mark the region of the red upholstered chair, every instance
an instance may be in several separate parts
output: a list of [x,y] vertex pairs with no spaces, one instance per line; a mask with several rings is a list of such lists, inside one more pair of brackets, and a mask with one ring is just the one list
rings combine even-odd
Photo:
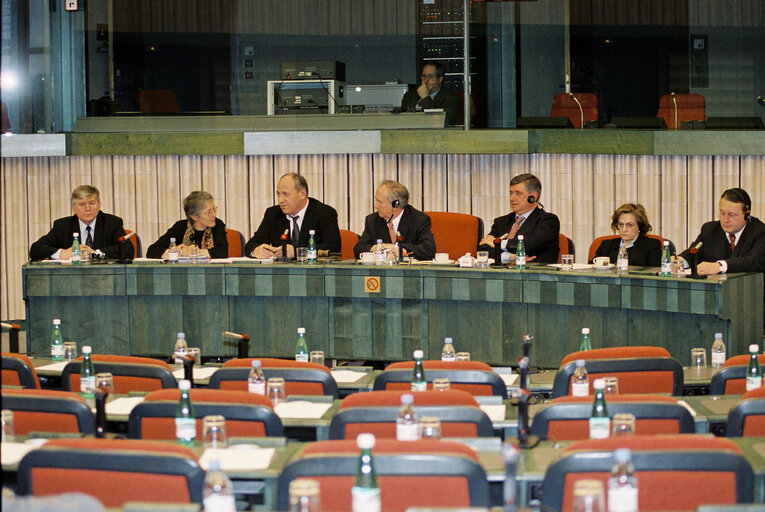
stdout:
[[[683,121],[706,121],[705,104],[705,99],[703,95],[699,94],[676,94],[675,99],[677,106],[677,115],[678,129],[681,129]],[[675,107],[670,93],[660,97],[659,107],[656,117],[660,117],[664,119],[668,129],[675,130]]]
[[[477,361],[444,362],[439,360],[422,361],[428,386],[432,389],[432,380],[439,378],[448,378],[452,388],[466,391],[474,395],[497,395],[507,398],[507,387],[498,374],[494,373],[488,364]],[[373,386],[374,391],[385,390],[407,390],[411,388],[411,375],[414,363],[413,361],[402,361],[391,364],[375,378]]]
[[244,256],[244,247],[245,243],[243,234],[235,229],[225,228],[228,245],[228,257],[240,257]]
[[565,235],[559,232],[559,253],[557,263],[562,263],[562,254],[570,254],[575,255],[575,248],[573,240]]
[[437,251],[449,253],[449,258],[455,260],[467,253],[476,254],[478,243],[483,236],[483,221],[478,217],[467,214],[451,212],[441,212],[429,211],[425,213],[431,217],[431,230],[435,239]]
[[355,259],[355,254],[353,249],[358,241],[359,237],[356,233],[348,230],[340,229],[341,241],[341,259],[344,260],[351,259]]
[[414,406],[419,417],[432,416],[441,419],[442,437],[490,437],[494,435],[491,421],[485,413],[479,409],[477,401],[470,393],[454,389],[446,391],[425,391],[413,393],[409,391],[376,391],[351,394],[342,401],[338,411],[332,419],[329,430],[329,439],[355,439],[358,434],[366,432],[372,433],[379,438],[396,438],[396,420],[401,404],[401,395],[411,393],[414,398]]
[[753,470],[736,444],[726,439],[692,435],[638,435],[634,436],[621,436],[598,440],[576,441],[564,449],[563,456],[548,468],[543,483],[542,505],[553,510],[571,511],[573,502],[573,488],[576,481],[582,479],[595,479],[603,481],[605,487],[614,463],[613,452],[616,448],[629,448],[632,452],[632,460],[639,483],[639,505],[641,510],[695,510],[699,505],[728,504],[752,502],[753,496]]
[[247,380],[253,359],[260,360],[263,373],[266,378],[275,377],[282,377],[285,381],[285,392],[287,396],[294,395],[328,395],[338,397],[338,391],[337,384],[326,366],[310,362],[298,362],[293,360],[270,358],[239,358],[226,361],[221,369],[211,375],[208,386],[212,388],[231,390],[247,390]]
[[726,432],[727,437],[756,436],[765,436],[765,387],[760,387],[747,392],[742,397],[742,401],[737,404],[729,411]]
[[[137,258],[137,257],[141,256],[142,252],[140,237],[137,234],[129,239],[132,244],[134,249],[133,254],[133,258]],[[134,232],[128,229],[124,229],[126,235]]]
[[[672,397],[660,395],[608,395],[607,400],[608,414],[630,413],[636,416],[636,434],[651,434],[694,433],[695,429],[694,419],[690,412]],[[531,434],[554,441],[569,441],[589,438],[589,420],[592,409],[592,397],[575,397],[567,396],[553,399],[550,404],[532,417]]]
[[582,110],[580,111],[579,107],[573,99],[566,93],[559,93],[554,96],[550,117],[568,117],[571,121],[575,128],[582,128],[582,113],[585,124],[590,121],[598,122],[598,99],[596,95],[592,93],[575,93],[574,95],[581,104]]
[[[177,388],[177,382],[168,364],[161,360],[145,357],[95,354],[91,356],[96,372],[107,372],[112,373],[114,380],[114,394],[126,394],[132,391],[151,391],[166,388]],[[62,375],[62,383],[65,390],[80,390],[80,374],[82,355],[76,361],[72,361],[65,366]]]
[[29,451],[20,462],[18,472],[18,490],[20,494],[40,496],[70,492],[81,492],[96,497],[106,507],[122,507],[125,502],[138,500],[152,502],[201,503],[205,473],[198,464],[197,456],[189,448],[170,443],[135,440],[78,438],[74,439],[51,439],[42,448]]
[[[378,439],[373,450],[377,479],[381,492],[382,511],[391,512],[402,512],[411,507],[437,508],[442,507],[490,507],[490,502],[486,474],[479,463],[476,453],[465,444],[440,440],[414,441],[398,441],[390,439]],[[299,458],[283,469],[278,482],[278,510],[288,510],[288,483],[295,479],[307,477],[319,481],[322,508],[326,510],[351,510],[351,490],[357,465],[358,451],[355,440],[312,442],[304,449]]]
[[[749,354],[743,354],[730,357],[725,362],[722,368],[716,373],[713,376],[710,383],[710,394],[714,395],[727,394],[744,394],[746,391],[746,371],[749,358]],[[765,366],[765,354],[758,354],[758,360],[761,366]]]
[[65,391],[33,389],[13,389],[5,388],[2,392],[2,403],[3,409],[11,409],[14,414],[14,428],[16,434],[26,435],[33,431],[38,432],[81,433],[92,434],[95,428],[95,418],[87,401],[78,394]]
[[674,395],[681,395],[684,377],[682,365],[670,356],[669,352],[664,348],[648,346],[632,346],[628,347],[612,347],[572,353],[565,356],[557,373],[553,385],[553,397],[567,396],[570,392],[570,384],[577,359],[585,359],[592,393],[592,384],[597,377],[616,376],[619,380],[619,390],[622,394],[645,393],[666,393]]
[[[283,436],[283,427],[281,421],[274,411],[271,401],[265,396],[242,391],[227,391],[215,389],[190,389],[190,395],[197,423],[197,439],[202,439],[202,420],[206,415],[219,414],[226,418],[226,428],[228,436],[254,437]],[[134,407],[130,414],[128,425],[129,437],[134,438],[175,440],[175,414],[181,391],[177,389],[166,389],[149,393],[141,403]]]
[[[619,238],[619,235],[605,235],[607,236],[596,237],[591,244],[588,253],[588,262],[592,263],[598,248],[604,240],[609,240]],[[663,244],[665,239],[657,235],[651,234],[646,234],[646,237],[659,240]],[[675,255],[676,249],[674,243],[670,239],[670,253]]]
[[175,112],[180,112],[180,107],[177,101],[174,91],[170,89],[150,89],[146,90],[140,90],[138,94],[139,111],[144,112],[164,113]]
[[2,364],[2,374],[1,378],[2,386],[20,386],[28,388],[40,389],[39,381],[32,362],[28,357],[22,354],[1,352]]

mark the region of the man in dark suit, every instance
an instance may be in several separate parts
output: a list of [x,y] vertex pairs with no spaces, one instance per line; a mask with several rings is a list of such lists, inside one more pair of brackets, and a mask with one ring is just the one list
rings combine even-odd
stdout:
[[278,204],[267,209],[260,225],[254,235],[245,245],[245,255],[257,258],[281,258],[281,236],[286,232],[288,237],[287,252],[286,259],[293,259],[295,255],[295,248],[308,245],[310,230],[314,230],[317,251],[341,252],[341,239],[339,231],[337,213],[335,209],[313,198],[308,197],[308,186],[304,177],[296,173],[287,173],[280,178],[276,189]]
[[419,260],[431,260],[435,257],[436,249],[435,240],[431,230],[431,220],[429,216],[409,205],[409,193],[405,186],[398,182],[389,180],[381,183],[374,194],[374,207],[376,211],[365,218],[365,226],[363,232],[354,248],[357,259],[362,252],[367,252],[376,244],[378,239],[382,240],[385,248],[393,250],[401,248],[408,254]]
[[510,254],[515,254],[518,242],[517,235],[523,235],[527,261],[534,261],[542,263],[554,263],[558,260],[560,223],[557,216],[544,210],[539,201],[541,194],[541,183],[538,178],[531,174],[525,173],[513,177],[510,182],[510,205],[513,212],[504,216],[496,218],[488,235],[480,241],[479,250],[491,251],[494,246],[494,239],[502,238],[501,244],[503,261],[511,260]]
[[97,188],[87,185],[80,185],[73,190],[71,197],[71,204],[74,215],[56,220],[53,225],[51,230],[32,245],[30,249],[30,259],[34,261],[48,258],[55,259],[70,259],[73,240],[73,233],[78,233],[82,251],[90,253],[100,251],[108,257],[113,258],[119,258],[120,237],[125,237],[122,219],[113,215],[107,214],[101,211],[100,194]]
[[421,83],[417,89],[408,91],[402,98],[401,110],[413,112],[425,109],[443,109],[445,113],[445,125],[449,126],[455,123],[459,107],[459,100],[452,90],[442,86],[445,73],[443,66],[440,62],[432,61],[425,61],[421,69]]
[[747,192],[740,188],[732,188],[723,192],[719,204],[720,220],[707,222],[702,227],[701,232],[690,248],[683,252],[679,257],[688,260],[691,249],[702,243],[696,255],[698,264],[697,271],[699,275],[710,275],[729,272],[765,272],[765,225],[757,218],[751,216],[751,200]]

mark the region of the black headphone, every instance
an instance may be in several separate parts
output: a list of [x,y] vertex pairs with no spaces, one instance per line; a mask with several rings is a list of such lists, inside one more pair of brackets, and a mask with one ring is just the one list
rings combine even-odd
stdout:
[[536,202],[536,198],[532,195],[529,195],[527,199],[528,202],[532,204],[534,204]]
[[400,205],[400,201],[397,199],[396,199],[391,202],[393,208],[398,208]]
[[751,200],[748,194],[744,189],[738,188],[732,188],[725,191],[723,197],[726,195],[731,196],[737,200],[736,202],[743,203],[744,207],[745,217],[745,221],[748,222],[751,220]]

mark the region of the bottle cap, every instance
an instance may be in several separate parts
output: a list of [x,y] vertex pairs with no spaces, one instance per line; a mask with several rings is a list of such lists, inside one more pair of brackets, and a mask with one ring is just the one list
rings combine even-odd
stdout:
[[251,361],[251,366],[254,368],[260,368],[262,363],[261,364],[261,360],[256,360],[258,359]]
[[209,462],[208,467],[209,465],[209,471],[214,472],[220,471],[220,461],[217,459],[210,459]]
[[663,245],[666,246],[664,247],[669,246],[669,241],[665,240],[664,239]]
[[412,394],[407,393],[401,395],[400,400],[402,405],[410,405],[414,402],[413,401],[414,398]]
[[297,333],[300,334],[305,334],[306,331],[304,327],[298,327],[297,329]]
[[382,239],[377,239],[376,243],[378,244],[382,244],[383,243]]
[[518,235],[517,238],[519,241],[524,239],[524,235]]
[[53,324],[54,325],[59,325],[61,324],[61,320],[57,318],[55,320],[54,318],[52,322]]
[[171,244],[176,243],[176,238],[172,237],[171,236],[170,241]]
[[85,354],[89,354],[93,351],[92,350],[91,346],[86,345],[82,347],[82,353]]
[[362,433],[357,436],[357,446],[361,449],[370,449],[374,447],[376,440],[374,434],[368,433]]
[[73,237],[75,238],[79,238],[79,233],[75,232],[74,234],[73,232]]
[[180,332],[178,333],[177,334],[177,338],[184,339],[185,339],[185,334],[184,332]]
[[309,235],[315,235],[315,230],[309,230]]
[[722,333],[715,333],[714,336],[715,339],[722,339]]
[[587,327],[583,327],[581,331],[582,334],[588,334],[590,333],[590,329]]
[[599,378],[594,381],[593,386],[594,389],[599,389],[601,390],[605,389],[605,379]]
[[178,386],[180,390],[189,390],[191,387],[191,383],[188,379],[183,379],[179,381]]
[[585,360],[583,359],[577,359],[576,362],[576,367],[584,367],[585,365]]
[[418,349],[413,351],[413,357],[416,359],[420,359],[424,357],[424,355],[423,351]]
[[751,344],[750,346],[749,344],[749,352],[759,352],[759,345],[755,344]]
[[614,451],[614,458],[617,463],[628,463],[631,459],[631,450],[626,448],[619,448]]
[[444,340],[444,344],[451,344],[453,343],[453,339],[450,337],[445,337]]

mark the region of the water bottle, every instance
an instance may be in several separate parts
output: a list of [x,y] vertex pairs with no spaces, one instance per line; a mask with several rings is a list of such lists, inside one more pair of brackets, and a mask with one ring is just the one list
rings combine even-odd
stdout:
[[672,269],[671,256],[669,246],[669,241],[664,240],[663,245],[663,249],[661,259],[661,277],[671,277]]
[[416,350],[413,352],[414,364],[411,382],[411,391],[423,391],[427,390],[427,382],[425,377],[425,373],[422,361],[424,354],[422,350]]
[[715,333],[714,338],[714,342],[711,348],[711,366],[714,368],[722,368],[726,359],[726,347],[723,341],[723,337],[722,333]]
[[517,235],[516,261],[516,269],[522,270],[526,268],[526,257],[524,239],[524,235]]
[[315,238],[315,230],[309,230],[309,238],[307,250],[307,259],[308,263],[316,263],[318,254]]
[[416,441],[421,439],[421,424],[412,405],[414,400],[413,394],[403,394],[401,397],[401,407],[396,420],[396,439],[400,441]]
[[621,245],[618,253],[616,265],[617,269],[620,273],[627,273],[629,264],[628,254],[627,250],[625,246]]
[[174,357],[175,355],[174,364],[183,364],[183,357],[187,355],[188,351],[188,346],[187,342],[185,338],[185,333],[179,332],[177,335],[177,339],[174,348]]
[[761,387],[762,383],[762,374],[758,358],[759,345],[755,344],[751,344],[749,347],[750,357],[747,368],[746,379],[746,391],[748,391]]
[[266,396],[266,380],[261,369],[261,360],[253,360],[251,364],[251,370],[248,377],[248,392]]
[[82,261],[82,256],[79,238],[79,233],[73,233],[73,240],[71,252],[71,263],[74,265],[80,265]]
[[381,503],[380,490],[377,483],[377,479],[372,451],[375,444],[375,435],[368,433],[364,433],[357,436],[357,445],[360,450],[360,453],[354,483],[352,490],[352,512],[381,512]]
[[451,337],[445,337],[444,340],[444,344],[441,357],[441,360],[447,362],[452,362],[456,361],[456,353],[453,345],[453,341]]
[[576,366],[571,385],[571,396],[589,396],[589,378],[585,366],[585,360],[579,358],[576,362]]
[[228,477],[220,468],[220,462],[216,459],[211,459],[209,463],[209,469],[205,478],[203,494],[203,500],[204,512],[236,512],[236,507],[232,482]]
[[584,327],[581,331],[582,337],[581,335],[581,340],[580,344],[579,351],[588,351],[592,349],[590,340],[589,336],[590,330],[588,327]]
[[382,239],[377,239],[375,247],[373,249],[375,265],[384,265],[386,257],[386,252],[384,248]]
[[619,448],[614,451],[614,458],[616,462],[612,469],[611,476],[608,481],[607,502],[607,510],[610,512],[638,512],[638,484],[631,461],[631,450],[624,448]]
[[589,435],[591,439],[601,439],[609,437],[610,433],[610,420],[605,399],[605,379],[596,379],[593,384],[595,395],[592,408],[591,416],[589,420]]
[[82,396],[87,397],[92,397],[94,393],[96,381],[95,377],[96,373],[91,357],[92,348],[86,345],[82,347],[83,359],[81,364],[80,379],[80,391]]
[[196,436],[196,421],[192,404],[189,395],[189,391],[191,387],[191,381],[184,379],[179,382],[178,386],[181,391],[180,398],[177,406],[175,419],[176,437],[178,443],[186,445],[193,446]]
[[307,344],[305,336],[305,327],[300,327],[297,329],[298,337],[295,350],[295,361],[302,362],[309,362],[309,353]]
[[63,343],[63,338],[60,326],[61,320],[57,318],[52,320],[53,328],[51,339],[51,356],[52,360],[56,361],[60,361],[64,360]]
[[179,251],[178,247],[176,243],[176,238],[170,238],[170,241],[168,249],[168,261],[171,263],[178,263],[179,257]]

